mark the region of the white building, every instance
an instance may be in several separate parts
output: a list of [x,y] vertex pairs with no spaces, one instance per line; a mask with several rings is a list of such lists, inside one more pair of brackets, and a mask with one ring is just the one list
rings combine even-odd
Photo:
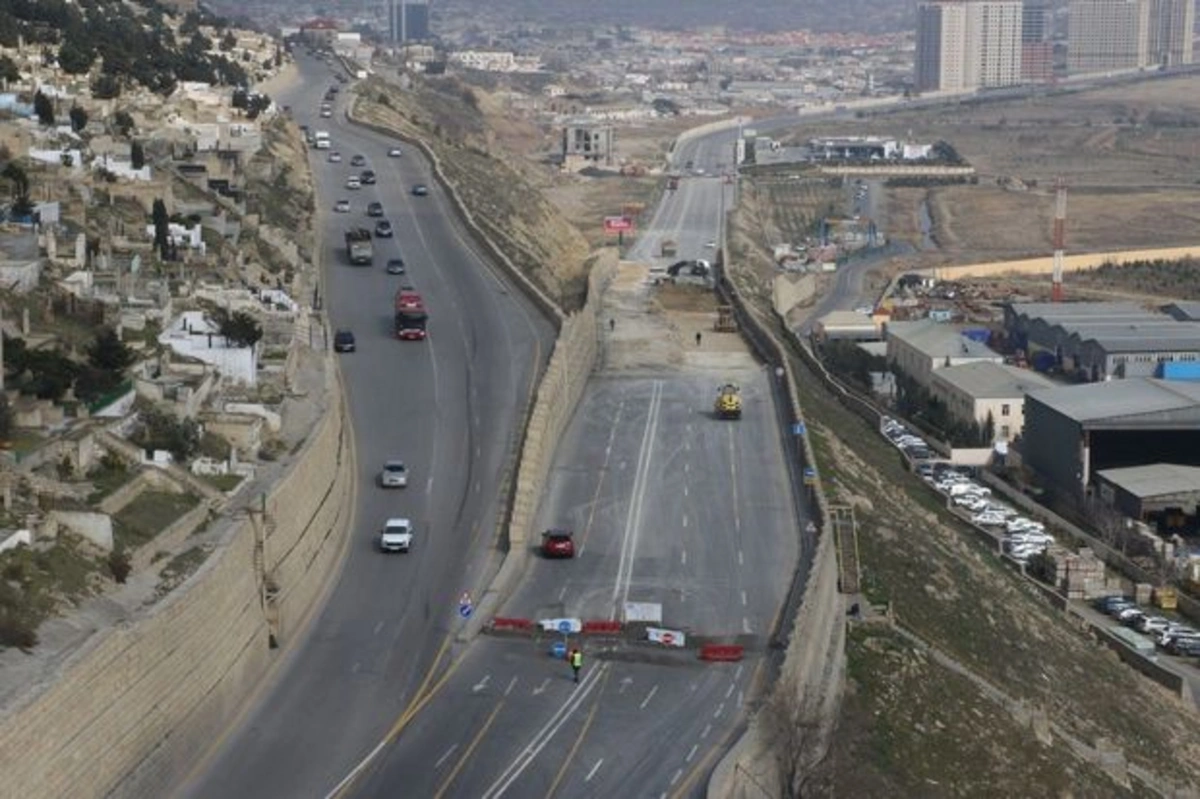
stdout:
[[891,322],[886,328],[887,358],[889,365],[905,373],[926,389],[931,388],[933,373],[937,370],[959,365],[980,362],[1003,363],[1003,357],[983,344],[965,336],[954,326],[927,320],[909,322]]
[[917,7],[917,38],[915,62],[915,84],[918,91],[972,90],[978,88],[1009,86],[1021,83],[1023,0],[923,0]]
[[1010,441],[1021,433],[1024,425],[1024,398],[1028,392],[1054,387],[1054,383],[1036,372],[1000,363],[986,361],[963,364],[940,369],[933,373],[930,388],[931,394],[941,400],[954,418],[966,423],[975,422],[983,428],[990,414],[993,422],[995,441]]

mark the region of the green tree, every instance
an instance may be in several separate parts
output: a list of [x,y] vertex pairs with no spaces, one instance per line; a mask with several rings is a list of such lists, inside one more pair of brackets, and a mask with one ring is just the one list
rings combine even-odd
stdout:
[[80,372],[79,366],[59,350],[34,350],[26,352],[24,360],[25,370],[29,373],[28,378],[20,387],[27,393],[31,393],[41,399],[60,400],[73,385]]
[[995,439],[995,421],[993,413],[989,410],[982,428],[980,442],[981,446],[986,446],[990,447],[993,443]]
[[228,52],[234,49],[237,44],[237,39],[232,31],[227,31],[220,41],[219,48],[222,52]]
[[20,72],[15,62],[8,55],[0,55],[0,80],[7,81],[17,81],[20,77]]
[[154,228],[154,245],[159,253],[161,260],[167,260],[169,249],[169,218],[164,201],[160,198],[155,198],[152,207],[152,221]]
[[121,84],[120,79],[113,75],[109,74],[100,74],[91,85],[91,91],[94,99],[113,99],[120,96],[121,92]]
[[83,131],[87,124],[89,117],[85,109],[77,105],[73,105],[69,112],[69,116],[72,130],[78,133]]
[[95,337],[87,351],[88,363],[93,367],[104,371],[122,375],[135,359],[134,353],[120,338],[112,328],[105,327]]
[[69,74],[83,74],[89,71],[95,60],[95,51],[87,44],[77,41],[75,36],[67,36],[60,48],[58,54],[58,62],[60,67]]
[[[134,121],[131,115],[126,111],[122,109],[115,112],[113,119],[113,123],[118,133],[123,136],[128,137],[134,128]],[[132,147],[131,149],[131,161],[133,156]]]
[[14,427],[14,420],[12,411],[6,394],[0,392],[0,440],[5,441],[10,440]]
[[131,165],[133,169],[140,170],[145,166],[145,155],[144,148],[140,141],[134,140],[131,144],[130,155]]
[[179,419],[168,413],[153,408],[140,414],[141,428],[132,439],[146,451],[159,449],[169,451],[177,462],[185,462],[198,451],[201,438],[200,426],[193,420],[187,418]]
[[54,105],[50,98],[48,97],[39,90],[34,97],[34,110],[39,122],[43,125],[50,126],[55,123]]
[[236,347],[252,347],[262,338],[263,332],[261,325],[253,316],[246,312],[238,311],[230,314],[221,308],[215,315],[220,334],[232,345]]

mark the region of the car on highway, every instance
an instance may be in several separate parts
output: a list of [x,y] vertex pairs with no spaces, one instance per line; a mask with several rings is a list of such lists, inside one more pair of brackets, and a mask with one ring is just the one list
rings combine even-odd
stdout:
[[372,170],[368,169],[361,172],[360,179],[363,185],[376,185],[376,173]]
[[387,220],[380,220],[376,225],[374,231],[375,237],[388,238],[392,238],[394,233],[391,223]]
[[333,210],[338,213],[347,213],[352,209],[348,200],[343,199],[335,202]]
[[345,188],[351,190],[357,190],[361,188],[361,182],[358,176],[351,176],[346,181]]
[[388,488],[405,488],[408,484],[408,473],[407,468],[404,462],[399,460],[388,460],[382,467],[379,477],[379,483],[381,487]]
[[380,534],[379,543],[381,550],[385,552],[406,552],[410,550],[413,537],[413,529],[411,521],[406,518],[390,518],[386,521]]
[[343,160],[340,152],[332,151],[327,157],[327,161],[330,163],[339,163]]
[[547,558],[572,558],[576,555],[572,531],[560,529],[551,529],[542,533],[541,554]]
[[394,275],[402,275],[406,273],[406,266],[404,260],[401,258],[392,258],[387,261],[386,268],[387,274]]
[[358,167],[366,165],[366,160],[364,155],[357,154],[352,157],[350,164],[352,166]]
[[371,217],[382,217],[384,214],[384,209],[382,203],[377,201],[371,201],[367,207],[367,215]]
[[334,342],[334,350],[339,353],[356,352],[356,342],[354,334],[350,329],[342,328],[335,331]]
[[402,157],[402,151],[400,147],[394,147],[389,149],[388,153],[388,157]]
[[414,196],[428,196],[428,187],[424,184],[418,183],[413,186],[411,191]]
[[332,115],[332,110],[328,108],[321,109],[320,116],[323,118],[331,118],[333,114]]

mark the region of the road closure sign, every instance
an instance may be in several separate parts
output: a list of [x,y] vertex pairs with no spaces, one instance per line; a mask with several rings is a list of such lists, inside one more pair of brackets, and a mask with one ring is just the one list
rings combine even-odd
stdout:
[[538,621],[542,630],[550,632],[556,632],[564,634],[577,633],[581,632],[582,628],[582,621],[577,618],[557,618],[553,619],[545,619]]
[[681,631],[650,627],[647,630],[648,640],[668,646],[681,647],[685,647],[685,634]]
[[629,232],[633,231],[634,227],[633,219],[628,216],[610,216],[604,218],[604,229],[606,234],[616,234]]

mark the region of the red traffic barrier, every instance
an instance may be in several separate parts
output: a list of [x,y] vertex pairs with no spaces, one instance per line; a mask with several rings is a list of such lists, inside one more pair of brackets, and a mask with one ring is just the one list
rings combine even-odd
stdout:
[[623,626],[621,622],[608,620],[595,620],[582,622],[582,632],[585,634],[617,634],[621,633]]
[[492,628],[496,630],[532,630],[534,626],[534,622],[530,619],[516,618],[496,617],[492,619]]
[[707,644],[701,647],[699,655],[701,660],[713,662],[728,662],[739,661],[743,659],[744,649],[742,645],[727,645]]

